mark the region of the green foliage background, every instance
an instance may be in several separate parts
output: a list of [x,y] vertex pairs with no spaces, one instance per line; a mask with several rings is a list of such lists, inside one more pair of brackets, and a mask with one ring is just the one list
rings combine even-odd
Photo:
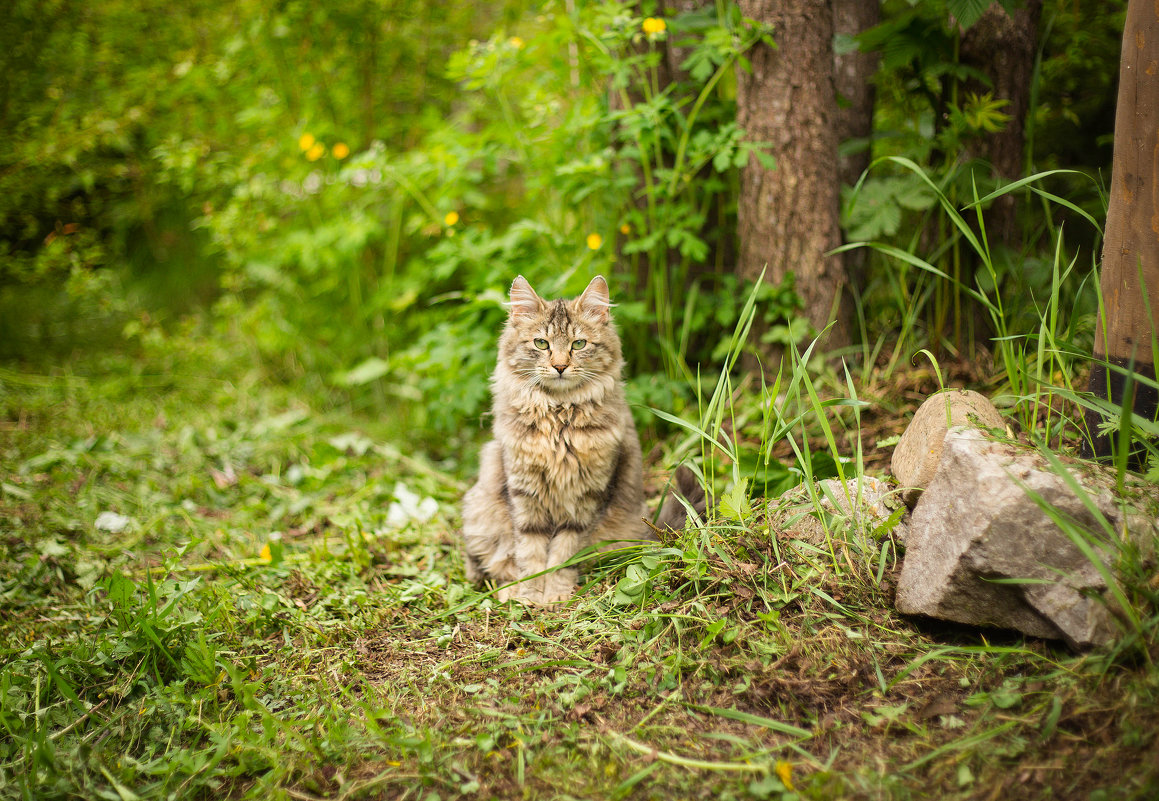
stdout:
[[[0,356],[30,360],[106,336],[137,338],[203,307],[221,336],[240,336],[272,373],[373,409],[393,408],[422,431],[452,431],[482,411],[504,290],[522,272],[546,295],[576,291],[596,272],[611,273],[633,374],[634,399],[680,411],[699,366],[717,362],[745,292],[732,275],[739,168],[753,158],[771,161],[735,124],[735,75],[753,43],[776,37],[724,1],[677,14],[655,2],[437,4],[375,0],[334,5],[256,0],[228,4],[17,0],[0,24],[0,63],[7,78],[0,103],[6,146],[0,153]],[[1005,125],[1001,106],[982,97],[958,102],[954,86],[974,75],[953,58],[962,30],[990,4],[957,0],[887,0],[881,26],[846,46],[881,51],[873,156],[904,156],[929,172],[949,196],[963,202],[994,187],[983,166],[966,157],[970,143]],[[1027,167],[1106,170],[1121,8],[1061,1],[1046,3]],[[847,237],[920,248],[920,231],[946,233],[932,194],[912,172],[884,162],[846,200]],[[915,323],[916,340],[940,338],[953,289],[875,255],[860,286],[866,335],[897,331],[913,308],[932,296],[931,310]],[[1024,251],[998,258],[998,277],[962,275],[963,283],[996,282],[1035,314],[1034,292],[1047,292],[1058,210],[1027,209]],[[810,332],[792,317],[797,301],[788,286],[766,292],[760,307],[766,340],[799,341]],[[1099,183],[1061,174],[1054,189],[1101,220]],[[1089,285],[1063,305],[1083,315],[1093,311]],[[1092,254],[1098,233],[1086,225],[1076,240]],[[932,262],[950,273],[948,250]],[[663,31],[643,26],[648,18],[664,20]]]

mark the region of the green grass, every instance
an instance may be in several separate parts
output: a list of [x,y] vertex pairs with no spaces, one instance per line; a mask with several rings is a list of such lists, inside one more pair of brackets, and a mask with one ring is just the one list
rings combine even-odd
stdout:
[[[2,798],[555,798],[1152,798],[1159,790],[1159,681],[1154,596],[1138,595],[1141,634],[1132,650],[1076,656],[1051,643],[901,618],[891,610],[899,553],[891,532],[832,526],[824,549],[772,529],[760,497],[737,519],[720,518],[655,547],[625,551],[597,566],[569,610],[546,612],[503,607],[465,582],[455,536],[458,494],[470,476],[479,430],[429,448],[392,424],[267,382],[230,343],[189,336],[147,344],[137,355],[84,355],[49,367],[9,366],[0,369],[0,793]],[[851,406],[852,379],[832,393],[799,364],[769,391],[737,392],[722,376],[702,423],[718,440],[724,420],[734,427],[715,474],[722,488],[741,476],[727,457],[748,449],[814,466],[811,449],[838,450],[878,402],[866,395]],[[391,521],[399,483],[438,506],[429,520]],[[106,510],[131,518],[118,534],[96,528]],[[859,467],[857,453],[840,468],[848,479]],[[455,454],[434,463],[426,453]]]

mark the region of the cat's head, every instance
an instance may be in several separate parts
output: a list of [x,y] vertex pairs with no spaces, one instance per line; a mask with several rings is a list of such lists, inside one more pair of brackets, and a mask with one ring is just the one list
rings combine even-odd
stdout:
[[518,276],[511,286],[508,322],[500,343],[500,357],[518,380],[557,397],[567,395],[594,383],[606,383],[609,377],[618,378],[622,365],[620,342],[611,320],[608,285],[602,276],[596,276],[578,298],[549,301],[542,299],[523,276]]

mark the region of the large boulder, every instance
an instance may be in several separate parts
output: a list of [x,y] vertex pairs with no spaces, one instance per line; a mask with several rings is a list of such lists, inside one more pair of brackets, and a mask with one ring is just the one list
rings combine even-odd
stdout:
[[923,489],[929,486],[936,472],[942,453],[943,442],[949,428],[965,426],[1004,429],[1004,421],[1000,413],[985,396],[970,390],[951,389],[931,395],[918,409],[895,447],[891,460],[891,471],[902,488],[902,497],[911,508],[915,505]]
[[[979,429],[952,429],[945,438],[937,470],[913,512],[908,530],[905,559],[898,584],[896,605],[899,611],[965,623],[1011,628],[1033,636],[1064,639],[1076,649],[1110,643],[1120,630],[1104,596],[1108,589],[1105,575],[1115,570],[1118,548],[1067,480],[1054,472],[1040,453],[1011,444],[989,440]],[[1153,515],[1130,512],[1110,491],[1108,480],[1074,467],[1070,473],[1115,532],[1131,531],[1140,543],[1154,544],[1157,533]],[[1084,539],[1104,567],[1101,571],[1044,509],[1045,505],[1086,532]]]

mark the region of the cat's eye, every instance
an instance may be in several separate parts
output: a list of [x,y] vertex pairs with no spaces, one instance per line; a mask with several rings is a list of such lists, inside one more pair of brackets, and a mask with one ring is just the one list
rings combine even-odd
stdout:
[[587,345],[587,341],[582,339],[578,339],[573,342],[571,346],[573,350],[578,350],[582,349]]
[[549,343],[544,339],[538,338],[533,340],[533,344],[537,349],[544,350],[548,349]]

